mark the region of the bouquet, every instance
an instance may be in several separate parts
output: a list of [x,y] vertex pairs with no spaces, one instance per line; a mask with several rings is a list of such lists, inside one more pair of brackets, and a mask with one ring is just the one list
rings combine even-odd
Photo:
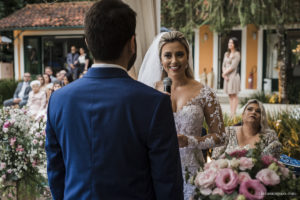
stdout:
[[17,187],[17,193],[19,188],[23,187],[21,191],[29,189],[31,194],[33,189],[34,188],[40,190],[46,185],[46,179],[42,176],[41,171],[45,164],[46,156],[44,149],[45,133],[45,125],[46,123],[43,117],[36,120],[32,119],[28,114],[26,108],[22,109],[17,109],[5,107],[0,110],[0,190],[2,194],[6,193],[11,195],[12,191]]
[[238,149],[228,154],[224,154],[222,158],[217,160],[213,160],[209,163],[206,163],[203,170],[197,173],[197,174],[194,178],[194,184],[196,185],[196,189],[194,199],[208,200],[250,200],[273,199],[292,199],[296,200],[300,195],[300,182],[291,171],[276,159],[269,155],[261,155],[261,150],[258,143],[255,149],[248,150],[244,149]]

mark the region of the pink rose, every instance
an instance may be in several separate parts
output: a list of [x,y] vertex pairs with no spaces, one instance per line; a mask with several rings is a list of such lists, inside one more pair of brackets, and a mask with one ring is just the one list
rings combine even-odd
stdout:
[[276,173],[276,172],[267,168],[261,170],[257,173],[256,178],[266,185],[276,185],[280,183],[280,178]]
[[240,170],[252,169],[254,165],[253,161],[252,163],[252,158],[242,157],[240,159],[240,164],[239,166]]
[[290,173],[289,169],[285,167],[280,167],[280,172],[282,173],[283,177],[287,178],[288,176],[289,178],[289,173]]
[[202,172],[199,172],[196,177],[195,182],[196,185],[201,188],[208,188],[212,186],[213,186],[213,185],[215,181],[216,175],[216,171],[212,169],[209,169]]
[[214,161],[213,159],[211,162],[205,163],[204,167],[204,171],[205,170],[209,169],[211,165]]
[[37,161],[35,159],[32,163],[33,168],[34,167],[37,166]]
[[41,135],[38,131],[35,135],[36,138],[40,138]]
[[10,139],[10,146],[14,146],[14,145],[16,141],[16,137],[14,137]]
[[39,142],[35,139],[33,141],[34,146],[35,145]]
[[12,171],[13,170],[9,169],[8,168],[7,173],[11,174],[9,173],[12,173]]
[[233,157],[238,157],[236,158],[244,157],[248,152],[248,150],[244,149],[237,149],[239,150],[235,150],[229,153],[230,156]]
[[7,128],[8,129],[12,124],[8,121],[6,121],[3,126],[3,128]]
[[40,141],[39,144],[41,147],[43,145],[43,141]]
[[18,148],[15,150],[18,152],[23,152],[24,150],[24,148],[22,148],[22,145],[18,145]]
[[241,183],[239,190],[239,193],[243,195],[248,199],[246,200],[262,200],[264,197],[267,191],[264,185],[259,182],[261,181],[250,179]]
[[0,165],[0,170],[4,169],[6,167],[6,163],[3,163],[3,161]]
[[204,169],[205,170],[212,168],[210,169],[217,169],[215,170],[219,169],[219,166],[217,161],[216,160],[212,160],[211,162],[205,164]]
[[246,172],[240,172],[238,175],[239,180],[239,184],[240,184],[245,181],[251,179],[250,175]]
[[224,194],[223,190],[217,187],[212,191],[212,195],[217,195],[224,196]]
[[4,180],[6,179],[6,175],[5,174],[0,177]]
[[229,194],[233,192],[238,185],[238,176],[233,170],[229,168],[224,168],[226,169],[221,169],[218,173],[216,177],[216,183],[217,187],[218,187],[223,190],[226,194]]
[[265,155],[261,157],[261,159],[265,166],[269,166],[271,163],[276,162],[277,163],[278,162],[277,159],[270,155]]

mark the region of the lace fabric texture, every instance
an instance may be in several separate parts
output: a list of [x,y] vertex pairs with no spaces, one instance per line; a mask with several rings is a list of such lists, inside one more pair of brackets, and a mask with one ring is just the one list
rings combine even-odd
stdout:
[[[176,125],[177,133],[185,135],[190,138],[192,138],[192,141],[199,141],[190,143],[187,147],[181,148],[180,149],[181,162],[184,176],[186,172],[185,169],[187,169],[193,176],[197,170],[204,162],[203,154],[201,150],[214,147],[223,142],[225,137],[225,131],[222,116],[221,108],[215,94],[210,87],[204,86],[200,91],[198,95],[191,100],[181,109],[174,114],[175,123]],[[184,183],[184,188],[185,200],[188,200],[191,196],[194,190],[194,186],[188,183]],[[205,119],[209,127],[209,133],[206,137],[201,137],[201,135],[204,119]]]
[[[225,145],[220,147],[214,148],[212,155],[212,159],[217,159],[225,153],[229,153],[235,150],[244,149],[250,150],[251,146],[249,144],[242,147],[239,146],[237,138],[238,126],[232,126],[226,128],[227,135],[225,141]],[[260,133],[263,134],[265,143],[261,143],[263,150],[262,155],[271,155],[278,159],[280,156],[282,146],[278,139],[277,135],[276,135],[275,131],[271,130],[272,129],[267,129],[265,133]]]

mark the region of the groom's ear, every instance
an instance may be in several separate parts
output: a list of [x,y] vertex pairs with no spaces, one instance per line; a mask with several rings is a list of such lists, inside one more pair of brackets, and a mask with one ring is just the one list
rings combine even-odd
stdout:
[[129,50],[132,54],[136,53],[135,50],[136,52],[136,48],[135,45],[136,47],[135,37],[137,36],[133,35],[130,40],[130,43]]

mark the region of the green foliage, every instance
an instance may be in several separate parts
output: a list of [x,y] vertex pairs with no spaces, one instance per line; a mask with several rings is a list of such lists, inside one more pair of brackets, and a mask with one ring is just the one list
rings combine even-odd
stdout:
[[200,11],[202,1],[196,0],[162,0],[161,3],[161,22],[162,26],[166,27],[171,29],[180,31],[185,34],[186,37],[191,43],[194,32],[193,30],[203,21],[200,16],[201,12],[201,9]]
[[232,126],[233,126],[241,122],[242,120],[241,116],[237,116],[233,118],[228,115],[225,113],[223,115],[223,119],[224,125],[225,127]]
[[242,108],[250,99],[256,99],[262,102],[263,103],[269,103],[271,96],[266,94],[263,92],[258,92],[251,94],[249,97],[243,98],[240,100],[240,104]]
[[271,128],[277,132],[278,136],[279,139],[283,146],[283,150],[282,148],[283,153],[289,156],[297,159],[300,160],[300,140],[299,142],[300,134],[300,113],[298,113],[298,117],[293,111],[292,113],[287,111],[284,112],[276,113],[268,116],[270,129]]
[[5,80],[0,80],[0,106],[2,105],[4,100],[8,99],[13,97],[13,95],[18,83],[17,81],[4,79]]
[[289,94],[288,97],[287,97],[290,104],[300,104],[300,80],[294,80],[294,81],[287,85],[287,93]]
[[201,18],[205,19],[202,25],[205,24],[209,24],[211,29],[217,31],[215,32],[223,33],[232,29],[233,26],[235,26],[239,25],[239,8],[244,8],[242,2],[240,5],[239,2],[241,1],[233,1],[230,3],[226,0],[201,0],[202,5],[201,10]]
[[209,24],[214,31],[222,33],[232,29],[235,26],[239,25],[244,26],[248,24],[262,25],[266,26],[275,25],[283,25],[298,22],[300,21],[300,15],[298,11],[300,7],[300,0],[292,1],[270,0],[206,0],[202,0],[202,15],[205,19],[204,24]]

